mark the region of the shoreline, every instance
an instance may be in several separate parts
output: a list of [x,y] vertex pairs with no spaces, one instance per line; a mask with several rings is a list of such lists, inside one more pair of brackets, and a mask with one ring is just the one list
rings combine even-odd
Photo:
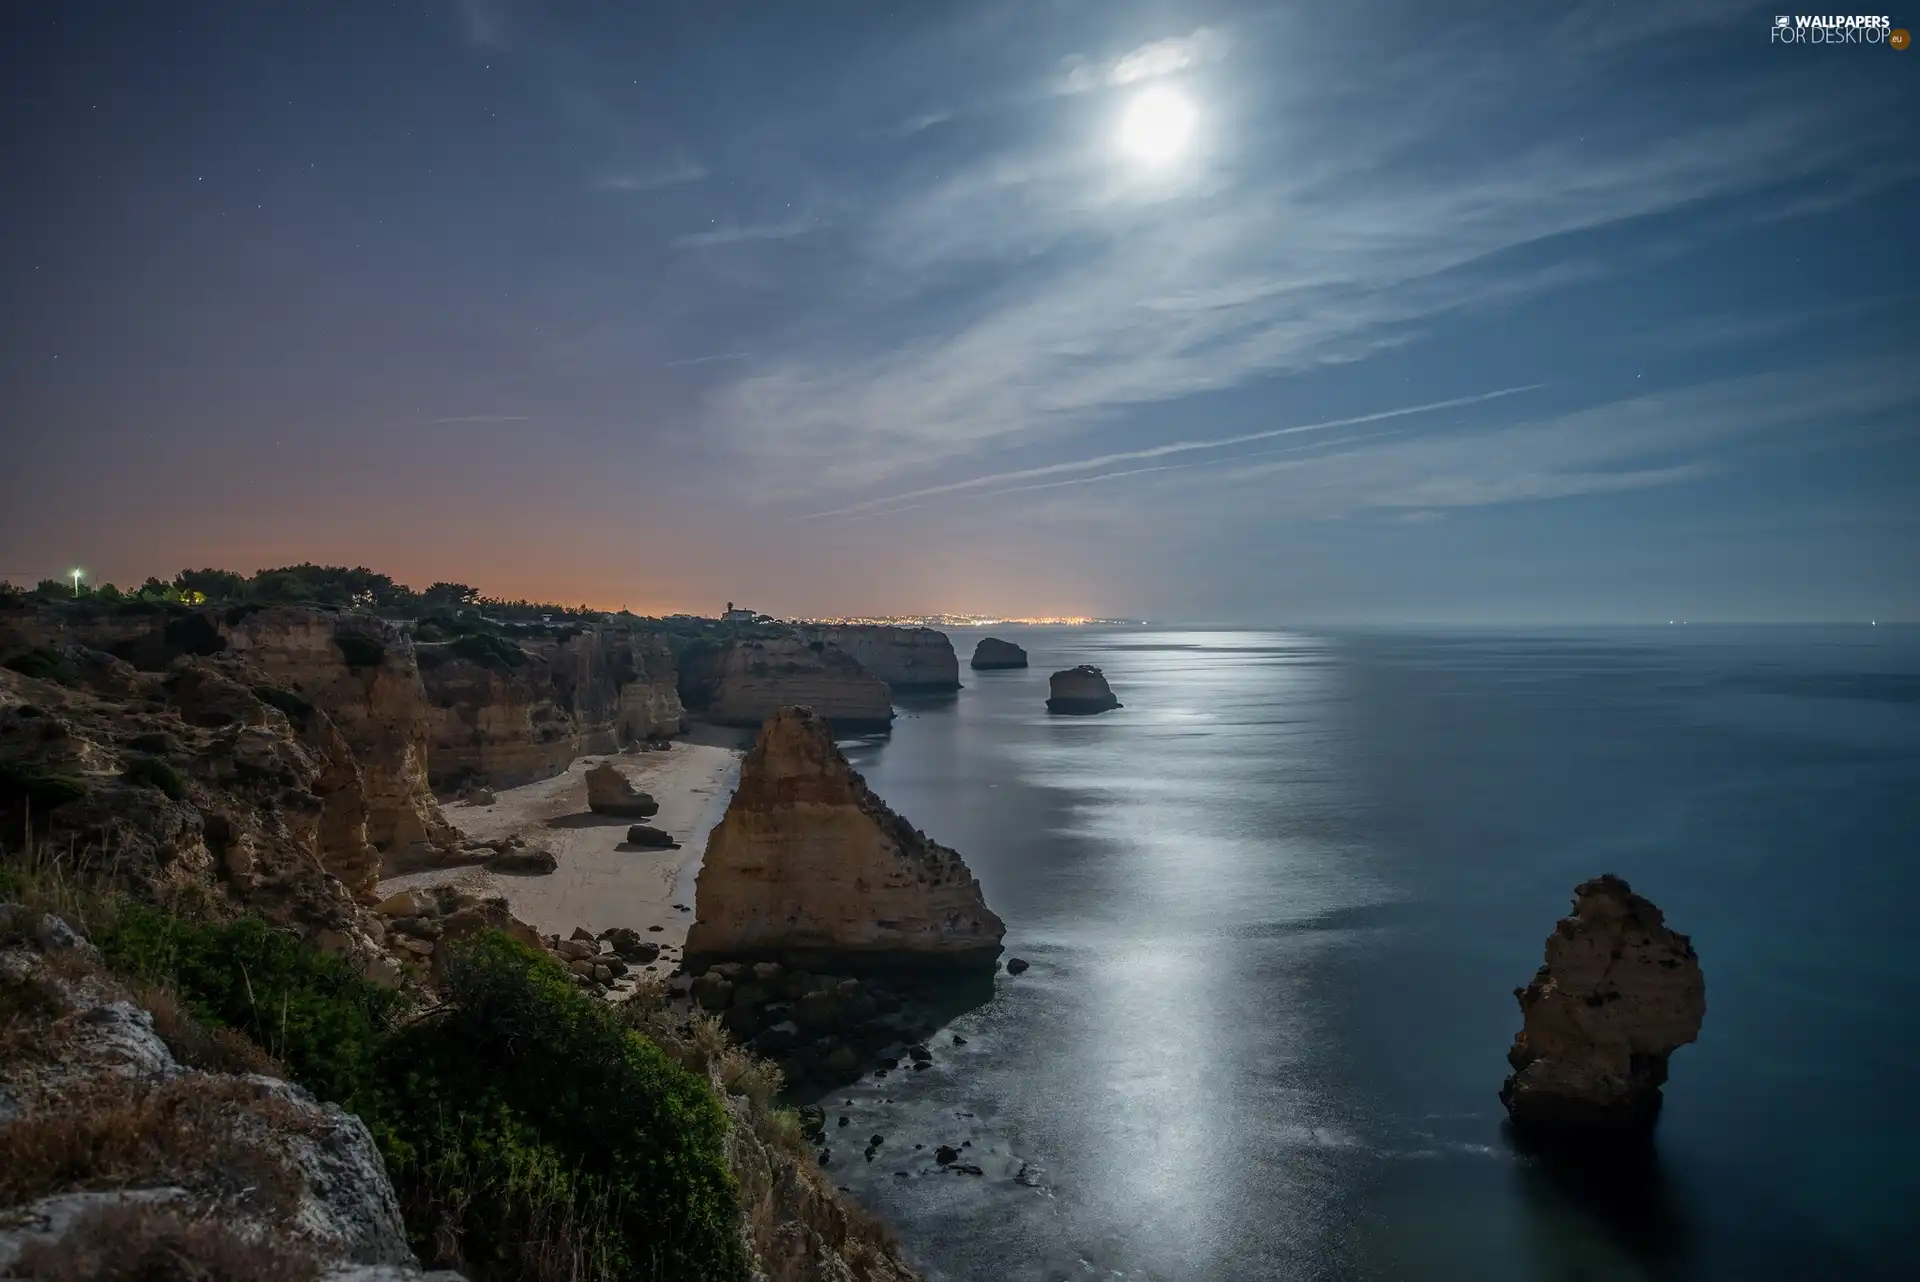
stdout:
[[[455,800],[443,801],[443,815],[468,839],[481,842],[519,835],[531,846],[551,850],[559,866],[549,875],[515,875],[474,867],[429,870],[382,879],[375,893],[383,898],[408,888],[452,884],[506,897],[513,915],[545,935],[567,936],[579,926],[595,934],[616,926],[632,929],[678,954],[693,919],[694,889],[707,838],[722,817],[737,783],[742,750],[726,736],[706,734],[674,740],[670,751],[582,755],[555,776],[495,792],[495,804],[476,806]],[[587,806],[586,771],[604,761],[612,764],[659,803],[659,813],[645,822],[676,837],[678,849],[622,848],[631,819],[593,814]]]

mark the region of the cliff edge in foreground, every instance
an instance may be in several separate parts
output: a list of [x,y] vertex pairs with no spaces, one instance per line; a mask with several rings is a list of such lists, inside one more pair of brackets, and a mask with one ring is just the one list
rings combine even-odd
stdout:
[[826,721],[807,708],[786,707],[769,716],[742,765],[740,782],[725,816],[710,836],[697,883],[696,913],[685,950],[690,970],[703,960],[764,959],[816,965],[836,958],[848,966],[924,966],[990,970],[997,962],[1005,925],[985,904],[979,885],[958,853],[930,840],[876,797],[835,746]]
[[1502,1087],[1501,1098],[1517,1126],[1536,1131],[1599,1135],[1643,1135],[1658,1117],[1670,1053],[1697,1038],[1705,1012],[1705,983],[1690,939],[1667,928],[1660,910],[1618,877],[1606,875],[1581,883],[1575,890],[1572,914],[1560,920],[1546,944],[1545,961],[1530,984],[1516,991],[1524,1024],[1507,1056],[1514,1071]]

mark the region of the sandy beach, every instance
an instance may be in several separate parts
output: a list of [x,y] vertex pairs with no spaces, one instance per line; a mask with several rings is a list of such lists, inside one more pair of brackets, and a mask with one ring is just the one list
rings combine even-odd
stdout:
[[[559,866],[553,874],[534,876],[503,875],[476,868],[439,870],[390,878],[377,891],[383,897],[409,887],[454,882],[507,896],[514,914],[545,934],[569,935],[576,926],[597,933],[613,926],[627,926],[678,952],[693,918],[695,880],[708,834],[722,816],[737,780],[741,751],[736,747],[680,740],[669,751],[582,757],[560,775],[498,792],[493,806],[472,806],[457,800],[444,805],[445,816],[464,834],[481,842],[516,835],[554,852]],[[610,761],[660,804],[660,812],[647,822],[673,835],[682,845],[672,850],[622,848],[631,819],[594,815],[587,806],[584,772],[602,761]]]

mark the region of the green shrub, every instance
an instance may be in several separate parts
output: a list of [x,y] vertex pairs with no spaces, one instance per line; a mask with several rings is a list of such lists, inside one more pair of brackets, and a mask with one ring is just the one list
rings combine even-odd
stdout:
[[78,669],[64,653],[48,647],[34,647],[7,659],[1,665],[29,678],[51,681],[63,685],[72,686],[78,679]]
[[173,800],[179,801],[187,798],[184,778],[171,764],[157,757],[141,756],[128,761],[122,777],[130,782],[156,788]]
[[281,1063],[296,1080],[323,1097],[353,1108],[380,1099],[376,1063],[382,1042],[405,999],[357,976],[344,962],[312,948],[256,918],[246,917],[230,922],[190,922],[145,905],[127,903],[94,939],[116,972],[172,985],[195,1017],[210,1025],[240,1030]]
[[334,636],[335,645],[340,649],[347,667],[354,669],[378,666],[385,658],[385,646],[379,639],[360,633],[339,633]]
[[282,1063],[292,1079],[360,1114],[380,1142],[416,1251],[432,1264],[461,1267],[475,1282],[528,1278],[607,1282],[628,1278],[716,1282],[747,1277],[735,1186],[725,1156],[726,1115],[705,1079],[677,1065],[610,1007],[582,993],[558,964],[494,931],[463,941],[446,961],[446,1001],[428,1016],[398,1025],[404,999],[355,976],[347,966],[250,917],[227,923],[190,922],[129,902],[93,931],[114,970],[173,988],[191,1017],[209,1027],[238,1029]]
[[43,812],[85,795],[88,785],[79,777],[9,764],[0,764],[0,805],[13,805],[24,801],[36,812]]
[[529,662],[527,654],[517,645],[501,637],[480,633],[471,633],[459,637],[447,646],[450,652],[486,668],[502,671],[523,666]]
[[737,1225],[737,1193],[725,1157],[726,1116],[708,1085],[623,1024],[614,1010],[579,991],[558,964],[494,931],[455,951],[447,967],[447,1004],[437,1017],[397,1035],[388,1049],[395,1092],[385,1118],[389,1164],[412,1194],[457,1187],[461,1199],[434,1198],[459,1240],[466,1265],[481,1278],[517,1277],[537,1262],[525,1257],[551,1222],[571,1225],[575,1257],[589,1263],[584,1276],[600,1278],[744,1279],[747,1265]]

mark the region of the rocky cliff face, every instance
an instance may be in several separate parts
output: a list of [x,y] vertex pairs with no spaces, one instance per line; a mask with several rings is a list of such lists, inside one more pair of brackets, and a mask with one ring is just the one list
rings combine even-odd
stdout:
[[325,711],[352,747],[367,798],[369,839],[383,852],[404,853],[415,847],[450,848],[457,836],[442,815],[429,785],[427,744],[430,716],[413,645],[398,627],[378,620],[305,608],[265,609],[221,626],[230,649]]
[[567,638],[491,639],[484,643],[422,643],[419,647],[421,673],[430,707],[429,778],[435,788],[448,789],[476,779],[495,787],[512,786],[557,774],[579,755],[614,751],[620,743],[676,735],[684,722],[673,660],[664,637],[644,631],[604,627],[587,629]]
[[1110,688],[1100,668],[1089,665],[1080,665],[1074,668],[1053,673],[1050,678],[1050,695],[1046,705],[1050,712],[1063,714],[1090,715],[1122,707]]
[[[393,1190],[372,1137],[360,1119],[277,1078],[184,1068],[156,1028],[153,1016],[107,975],[91,946],[60,918],[0,904],[0,993],[6,998],[8,1055],[0,1056],[0,1133],[14,1157],[4,1184],[26,1199],[0,1210],[0,1273],[9,1276],[109,1277],[161,1276],[129,1265],[128,1260],[170,1261],[166,1276],[312,1277],[326,1269],[331,1280],[420,1278]],[[229,1263],[225,1272],[199,1273],[215,1260]]]
[[907,965],[990,969],[997,961],[1005,926],[985,905],[979,885],[957,853],[928,839],[878,799],[835,747],[826,721],[808,709],[788,707],[769,717],[742,766],[741,779],[725,817],[709,837],[696,891],[696,918],[685,948],[689,969],[717,958],[781,960],[815,967],[838,960],[849,967]]
[[1028,667],[1028,657],[1024,649],[1015,644],[998,638],[988,637],[981,640],[977,645],[971,660],[971,667],[976,670],[1021,669]]
[[1696,1039],[1705,1013],[1704,979],[1689,938],[1667,928],[1660,910],[1618,877],[1601,876],[1576,887],[1571,915],[1560,920],[1546,944],[1545,962],[1527,987],[1515,990],[1524,1022],[1508,1055],[1513,1070],[1500,1095],[1515,1123],[1535,1131],[1643,1133],[1658,1116],[1669,1057],[1675,1049]]
[[892,690],[951,690],[960,688],[958,661],[948,635],[931,628],[873,625],[824,625],[799,628],[800,636],[810,642],[818,639],[854,658],[865,669],[885,682]]
[[779,708],[793,705],[808,706],[843,733],[888,729],[893,715],[888,686],[850,656],[819,639],[809,642],[793,636],[736,640],[718,651],[689,658],[691,679],[698,687],[706,715],[717,724],[757,728]]
[[399,973],[378,947],[379,932],[362,907],[378,875],[379,859],[367,838],[368,803],[350,746],[323,711],[229,656],[177,659],[165,673],[144,673],[103,653],[68,647],[57,679],[32,679],[0,668],[0,822],[17,835],[29,811],[46,846],[72,853],[81,870],[99,874],[161,902],[205,903],[209,894],[293,928],[389,981]]

